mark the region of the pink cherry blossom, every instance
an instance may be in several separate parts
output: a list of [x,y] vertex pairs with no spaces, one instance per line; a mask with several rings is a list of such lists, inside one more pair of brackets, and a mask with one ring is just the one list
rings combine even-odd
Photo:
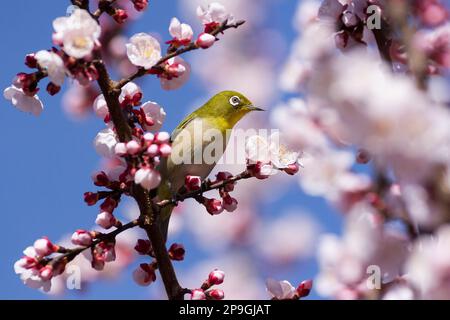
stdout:
[[97,217],[95,221],[98,225],[105,229],[108,229],[114,226],[116,222],[116,219],[113,214],[107,211],[103,211],[97,215]]
[[174,39],[168,42],[175,45],[186,45],[190,43],[193,36],[193,31],[190,25],[183,23],[181,23],[175,16],[170,22],[169,31],[170,34],[173,38]]
[[205,49],[209,48],[210,47],[215,43],[216,39],[216,37],[208,33],[201,33],[197,38],[196,42],[195,42],[200,48]]
[[185,186],[187,191],[195,191],[200,189],[201,187],[202,182],[201,178],[202,177],[189,175],[185,177]]
[[53,253],[57,250],[57,248],[48,238],[44,237],[35,241],[33,246],[37,255],[40,256],[45,256],[49,255]]
[[222,270],[216,269],[212,271],[211,272],[208,277],[208,283],[211,285],[218,285],[223,283],[225,277],[225,273]]
[[187,82],[189,78],[191,70],[190,64],[182,58],[178,56],[171,58],[165,62],[165,67],[166,73],[161,76],[160,79],[161,87],[165,90],[175,90],[179,88]]
[[146,167],[139,169],[135,174],[134,179],[135,183],[139,184],[146,189],[149,190],[156,188],[160,183],[161,181],[161,177],[159,172],[151,168],[147,168]]
[[268,292],[272,297],[277,299],[278,300],[286,300],[293,299],[296,293],[296,289],[292,286],[290,282],[285,280],[281,281],[277,281],[273,279],[269,278],[266,282],[266,287]]
[[149,285],[156,280],[156,276],[154,268],[151,265],[147,264],[140,264],[138,268],[133,271],[133,278],[135,282],[139,285],[143,286],[147,286]]
[[191,300],[206,300],[206,296],[205,292],[201,289],[195,289],[191,291]]
[[144,111],[147,117],[150,117],[153,121],[153,125],[145,125],[145,130],[152,131],[159,131],[161,128],[165,119],[166,115],[166,113],[164,109],[157,103],[152,101],[149,101],[144,103],[141,107]]
[[87,246],[91,245],[93,239],[92,235],[89,231],[78,229],[80,230],[76,230],[72,235],[71,239],[72,243],[76,245]]

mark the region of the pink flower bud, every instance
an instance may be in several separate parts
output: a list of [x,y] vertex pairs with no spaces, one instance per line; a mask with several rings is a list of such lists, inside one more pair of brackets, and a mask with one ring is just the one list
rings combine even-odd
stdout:
[[46,236],[42,238],[35,241],[33,246],[36,252],[36,254],[42,257],[47,256],[53,253],[57,250],[57,246],[54,245]]
[[260,162],[255,163],[257,164],[251,164],[247,166],[247,170],[255,177],[258,179],[265,179],[269,177],[272,174],[273,168],[271,164],[267,164]]
[[106,211],[112,213],[117,206],[118,206],[118,202],[114,199],[110,197],[107,197],[104,201],[100,206],[100,208],[102,211]]
[[147,153],[150,157],[154,157],[158,155],[159,153],[159,146],[156,144],[151,144],[147,149]]
[[170,139],[170,134],[167,132],[158,132],[155,136],[155,143],[161,144],[166,143],[168,143]]
[[291,175],[295,175],[299,170],[300,167],[298,163],[295,163],[288,165],[284,170],[287,174]]
[[89,206],[92,206],[96,204],[99,199],[98,194],[98,193],[89,192],[85,192],[84,195],[84,199],[85,203]]
[[180,261],[184,260],[185,250],[184,246],[182,244],[174,243],[170,246],[169,250],[169,256],[172,260],[176,261]]
[[301,282],[297,289],[296,290],[298,294],[299,298],[300,298],[308,296],[312,288],[313,282],[312,280],[304,280],[306,281]]
[[207,292],[208,296],[214,300],[220,300],[224,299],[224,291],[220,289],[214,289]]
[[126,144],[127,153],[131,155],[135,155],[141,151],[141,147],[139,143],[133,139]]
[[206,296],[205,292],[201,289],[195,289],[191,291],[191,300],[206,300]]
[[151,142],[153,141],[155,136],[154,135],[154,134],[150,132],[146,132],[143,136],[143,137],[146,141]]
[[212,35],[208,33],[201,33],[198,37],[196,41],[196,45],[203,49],[206,49],[212,46],[216,40],[215,36]]
[[218,269],[212,270],[208,277],[208,282],[211,286],[214,285],[218,285],[222,284],[224,280],[225,274],[224,272]]
[[114,226],[116,222],[116,220],[112,213],[108,212],[109,211],[104,211],[97,215],[96,221],[95,219],[96,224],[100,226],[105,229],[108,229]]
[[39,270],[39,276],[45,281],[50,280],[53,276],[53,268],[49,265],[47,265]]
[[134,7],[137,11],[142,11],[146,9],[148,5],[148,0],[132,0]]
[[205,198],[205,200],[204,205],[207,211],[212,215],[217,215],[223,212],[224,209],[220,200],[212,198],[213,199],[209,199]]
[[152,264],[148,264],[142,263],[144,264],[140,264],[138,268],[133,272],[133,278],[135,282],[139,285],[143,286],[147,286],[149,285],[156,280],[156,277],[155,270]]
[[223,208],[228,212],[232,212],[236,210],[238,203],[238,201],[234,198],[229,195],[225,195],[227,196],[223,197]]
[[122,156],[126,155],[128,150],[127,149],[127,145],[124,143],[120,142],[115,145],[114,151],[117,156]]
[[191,176],[189,175],[185,177],[185,186],[188,192],[200,190],[202,183],[202,181],[200,177],[198,176]]
[[92,244],[92,234],[89,232],[88,231],[79,229],[80,230],[76,230],[72,235],[71,240],[73,244],[78,245],[84,246],[88,246]]
[[161,144],[159,148],[159,153],[160,153],[162,157],[168,157],[171,153],[172,149],[170,145],[167,143],[163,143],[165,144]]
[[92,268],[93,268],[98,271],[102,271],[104,269],[105,263],[105,262],[102,256],[100,255],[94,255],[92,260],[91,263]]
[[115,248],[115,243],[110,243],[100,242],[95,248],[95,252],[99,257],[100,255],[105,262],[110,262],[115,261],[116,257]]
[[139,239],[138,239],[136,244],[134,248],[140,255],[146,255],[151,253],[152,249],[151,243],[149,240]]
[[125,10],[121,9],[116,9],[114,14],[112,16],[117,23],[122,24],[128,17],[128,16]]

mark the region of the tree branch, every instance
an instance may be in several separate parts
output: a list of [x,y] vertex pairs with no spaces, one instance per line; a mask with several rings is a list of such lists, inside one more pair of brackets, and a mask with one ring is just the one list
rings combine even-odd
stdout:
[[[195,42],[191,42],[191,43],[172,52],[168,53],[157,62],[151,69],[153,68],[157,69],[161,69],[164,62],[172,58],[180,55],[187,52],[201,48]],[[116,84],[116,88],[119,89],[128,83],[147,74],[148,70],[143,68],[139,68],[136,72],[128,77],[123,79]],[[226,30],[232,28],[237,28],[245,23],[245,20],[240,20],[232,24],[229,24],[225,21],[209,34],[216,36],[220,33],[222,33]],[[216,39],[217,42],[220,39]]]
[[93,248],[97,245],[102,242],[110,242],[114,240],[117,235],[127,230],[138,226],[140,222],[138,218],[134,220],[129,222],[119,227],[113,231],[105,234],[101,234],[92,241],[91,245],[87,246],[81,246],[69,249],[61,247],[58,251],[61,255],[54,258],[45,258],[39,262],[45,265],[49,263],[56,264],[64,260],[66,263],[71,261],[78,255],[87,249]]
[[201,189],[197,190],[183,194],[177,194],[174,199],[167,199],[157,202],[156,205],[160,208],[170,205],[176,205],[179,201],[183,201],[189,198],[194,198],[199,195],[205,192],[212,190],[221,188],[228,184],[236,182],[240,180],[251,178],[252,176],[246,169],[245,171],[237,175],[231,177],[225,180],[219,181],[211,184],[206,181],[203,183]]
[[[169,256],[166,248],[164,239],[157,223],[159,216],[153,209],[149,193],[139,185],[134,184],[132,190],[132,195],[137,202],[140,209],[140,218],[143,222],[141,226],[145,229],[155,251],[155,257],[157,261],[159,270],[169,299],[183,299],[181,286],[179,284]],[[131,136],[132,131],[122,111],[118,98],[120,94],[120,88],[117,87],[115,82],[111,80],[106,68],[101,60],[96,60],[94,63],[99,73],[98,83],[104,96],[115,128],[120,141],[125,142],[131,140]]]

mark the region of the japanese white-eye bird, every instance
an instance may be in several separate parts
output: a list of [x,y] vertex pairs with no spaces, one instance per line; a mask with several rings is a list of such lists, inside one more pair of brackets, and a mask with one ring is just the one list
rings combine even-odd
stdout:
[[[157,193],[160,199],[169,199],[179,192],[184,185],[186,175],[199,176],[203,180],[208,176],[222,156],[227,146],[231,131],[234,127],[244,116],[253,111],[262,111],[263,109],[254,106],[248,98],[236,91],[222,91],[214,96],[202,106],[184,118],[171,135],[172,147],[172,153],[166,161],[161,162],[160,169],[163,178]],[[170,216],[174,206],[170,205],[162,208],[160,215],[161,231],[166,238]],[[204,152],[210,150],[213,152]]]

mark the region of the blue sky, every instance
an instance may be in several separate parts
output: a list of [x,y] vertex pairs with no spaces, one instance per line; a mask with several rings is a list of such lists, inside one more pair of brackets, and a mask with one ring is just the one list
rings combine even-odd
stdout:
[[[95,219],[96,209],[85,207],[82,197],[83,192],[93,189],[90,180],[90,173],[98,167],[99,159],[92,146],[93,137],[104,125],[94,116],[80,122],[70,119],[61,108],[61,93],[53,98],[41,91],[40,96],[46,108],[39,118],[22,113],[11,106],[8,101],[0,98],[0,133],[2,137],[2,169],[0,189],[1,218],[0,237],[0,299],[42,299],[48,297],[37,291],[25,287],[14,273],[13,264],[21,255],[21,251],[38,237],[46,235],[55,240],[77,228],[89,228]],[[16,0],[2,3],[3,17],[0,21],[0,30],[2,39],[0,85],[3,89],[7,87],[16,73],[27,70],[22,61],[26,54],[51,46],[52,21],[56,17],[64,15],[69,1],[40,1],[38,6],[34,1]],[[160,91],[158,80],[149,79],[143,83],[144,92],[151,92],[151,98],[168,107],[168,118],[163,128],[171,130],[186,113],[188,108],[197,97],[206,95],[206,91],[194,77],[182,88],[174,92]],[[117,280],[94,283],[81,297],[89,299],[124,298],[144,299],[149,297],[148,290],[134,284],[131,280],[131,270],[126,270]],[[268,215],[285,207],[301,205],[314,213],[324,225],[325,230],[338,231],[340,220],[338,215],[330,211],[322,200],[303,196],[297,187],[292,187],[282,200],[265,209]],[[151,1],[150,8],[129,32],[154,31],[165,35],[171,17],[179,14],[177,1]],[[272,4],[273,8],[268,26],[278,29],[285,39],[290,42],[295,36],[291,21],[297,2],[285,0]],[[280,271],[279,275],[295,280],[312,277],[318,269],[312,259],[301,265]],[[194,248],[186,264],[176,264],[185,270],[197,256]],[[81,295],[72,293],[66,298],[77,298]],[[185,239],[185,245],[189,246],[189,239]],[[177,112],[171,112],[171,108],[176,108]]]

